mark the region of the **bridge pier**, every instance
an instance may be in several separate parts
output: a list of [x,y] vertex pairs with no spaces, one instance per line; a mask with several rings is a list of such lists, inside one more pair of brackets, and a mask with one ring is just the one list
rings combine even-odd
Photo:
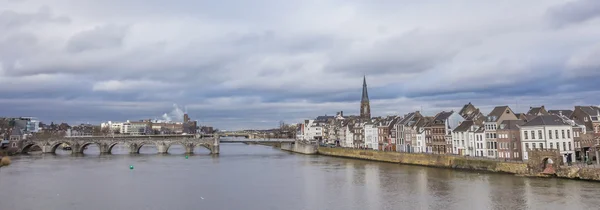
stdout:
[[185,144],[184,146],[185,148],[185,152],[186,150],[185,154],[191,154],[195,153],[192,151],[194,151],[195,145],[194,145],[190,143],[189,144]]
[[103,143],[99,144],[100,155],[101,154],[110,154],[110,149],[109,145],[105,143]]
[[133,143],[129,145],[129,154],[139,154],[139,149],[137,144],[135,143]]
[[167,145],[163,144],[165,143],[163,142],[157,145],[157,152],[160,154],[166,154],[168,153],[168,149]]

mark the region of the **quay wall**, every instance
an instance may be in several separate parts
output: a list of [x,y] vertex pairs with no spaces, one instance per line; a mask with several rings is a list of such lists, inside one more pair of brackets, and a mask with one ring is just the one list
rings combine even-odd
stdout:
[[318,153],[317,148],[317,146],[312,144],[308,144],[297,142],[293,143],[281,143],[281,150],[293,152],[302,154],[313,155]]
[[412,153],[387,152],[371,150],[364,150],[340,148],[336,148],[318,147],[318,154],[329,156],[349,158],[387,162],[394,163],[424,166],[446,168],[496,172],[515,174],[528,174],[528,169],[527,164],[523,162],[506,162],[491,160],[469,158],[461,156],[439,155],[432,154]]

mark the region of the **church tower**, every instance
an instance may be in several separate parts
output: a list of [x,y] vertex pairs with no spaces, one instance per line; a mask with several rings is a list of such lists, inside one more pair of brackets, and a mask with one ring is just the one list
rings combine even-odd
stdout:
[[366,77],[367,76],[363,77],[363,86],[361,103],[360,108],[360,117],[364,119],[370,119],[371,117],[370,106],[368,94],[367,90]]

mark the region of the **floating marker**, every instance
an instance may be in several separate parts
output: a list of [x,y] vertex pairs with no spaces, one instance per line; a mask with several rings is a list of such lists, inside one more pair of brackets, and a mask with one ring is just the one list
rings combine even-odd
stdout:
[[130,170],[133,170],[135,168],[133,167],[135,166],[131,165],[129,166]]
[[186,154],[185,159],[188,159],[188,156]]

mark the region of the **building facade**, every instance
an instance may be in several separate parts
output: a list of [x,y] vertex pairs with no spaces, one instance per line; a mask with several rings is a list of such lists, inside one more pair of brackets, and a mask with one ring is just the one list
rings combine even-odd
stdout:
[[528,156],[527,151],[531,149],[557,149],[563,157],[564,162],[568,162],[574,158],[574,142],[572,132],[572,125],[567,122],[558,116],[554,115],[542,115],[533,119],[521,126],[520,132],[522,145],[522,154],[523,160],[528,160]]

